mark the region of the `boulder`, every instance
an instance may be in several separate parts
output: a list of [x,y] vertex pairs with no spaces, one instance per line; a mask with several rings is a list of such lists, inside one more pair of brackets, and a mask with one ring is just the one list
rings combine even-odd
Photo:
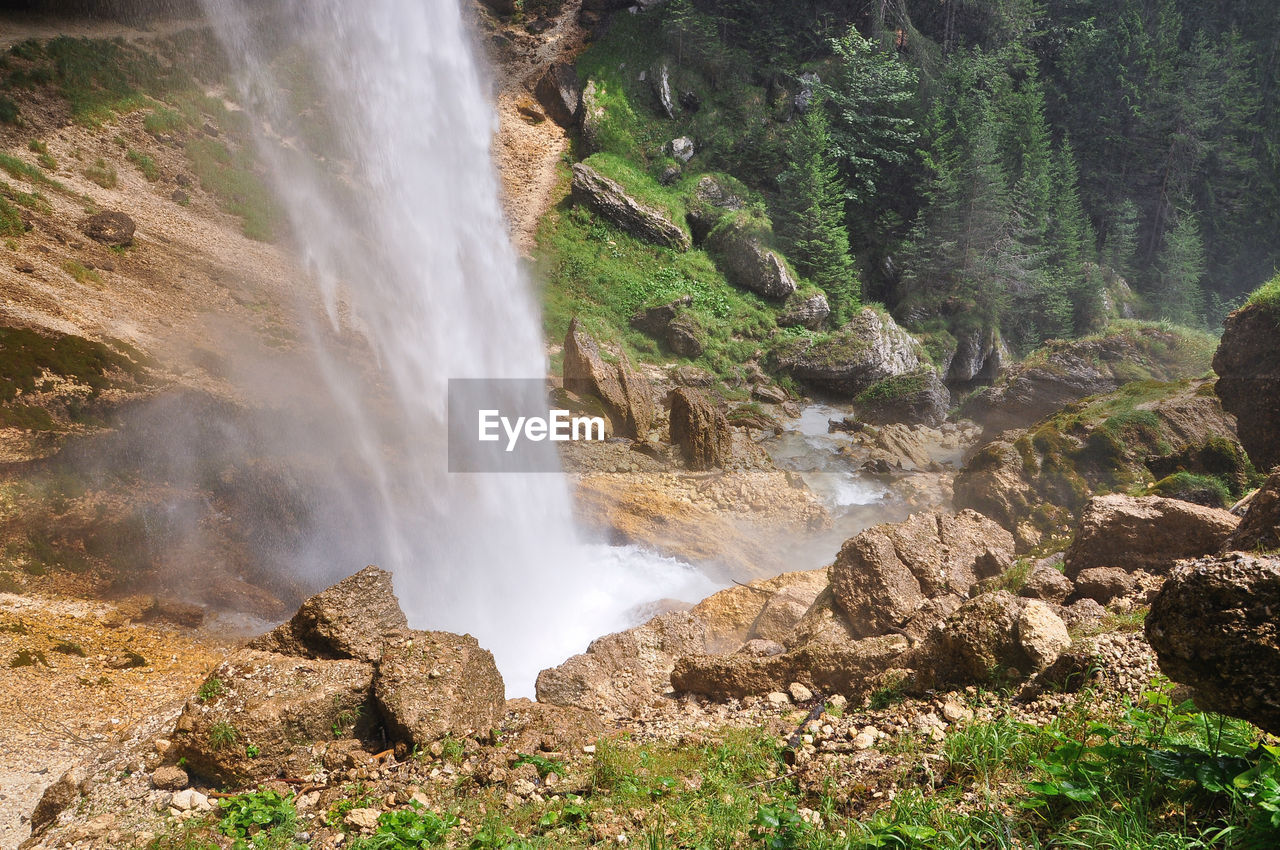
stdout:
[[250,648],[283,655],[329,659],[351,659],[373,663],[380,658],[384,638],[407,627],[407,621],[395,595],[391,573],[371,565],[306,600],[290,620],[249,643]]
[[773,356],[777,367],[798,381],[816,388],[852,398],[883,380],[915,372],[925,365],[924,350],[917,340],[897,325],[891,317],[865,307],[855,318],[838,331],[819,341],[803,338],[777,348]]
[[709,244],[716,262],[731,284],[753,292],[767,299],[782,300],[794,293],[798,285],[795,277],[781,256],[766,245],[756,229],[736,223],[718,225],[710,236]]
[[665,338],[668,326],[686,308],[692,304],[692,296],[685,295],[670,302],[640,310],[633,314],[630,320],[630,326],[649,336],[660,340]]
[[588,152],[601,150],[601,138],[606,118],[606,108],[598,90],[596,80],[588,80],[582,90],[580,110],[580,115],[582,139]]
[[233,654],[214,669],[200,690],[207,696],[188,699],[174,728],[166,758],[182,763],[188,771],[218,783],[231,785],[285,775],[299,776],[310,770],[312,743],[367,736],[376,720],[368,704],[373,678],[373,665],[355,660],[326,660],[287,656],[248,648]]
[[1226,409],[1237,417],[1239,439],[1259,469],[1268,470],[1280,464],[1280,317],[1274,308],[1264,304],[1252,304],[1234,312],[1226,319],[1220,344],[1213,359],[1213,369],[1219,376],[1216,391]]
[[1154,600],[1145,623],[1146,638],[1156,652],[1160,669],[1173,680],[1191,687],[1201,708],[1243,718],[1273,734],[1280,734],[1280,615],[1280,557],[1232,553],[1183,563],[1173,571]]
[[915,514],[902,523],[882,525],[868,529],[845,543],[829,573],[835,602],[845,616],[854,636],[863,637],[904,630],[913,637],[922,637],[935,617],[912,623],[912,619],[929,600],[949,596],[961,600],[979,580],[1000,574],[1012,564],[1014,545],[1012,536],[993,522],[971,510],[955,515],[925,513]]
[[[1052,342],[1030,355],[1019,365],[1010,369],[994,384],[968,398],[960,409],[961,415],[974,420],[992,436],[1001,431],[1026,427],[1072,403],[1090,396],[1111,392],[1130,382],[1138,380],[1174,381],[1198,377],[1208,370],[1207,357],[1188,357],[1181,354],[1188,349],[1182,331],[1151,326],[1125,329],[1098,337]],[[959,351],[951,366],[951,380],[969,370],[959,368],[965,360]]]
[[805,72],[798,77],[798,89],[793,98],[793,106],[796,112],[803,114],[812,106],[817,96],[817,90],[821,83],[821,79],[818,74],[811,72]]
[[1065,576],[1062,571],[1051,566],[1037,565],[1031,571],[1019,592],[1021,596],[1057,604],[1063,603],[1072,593],[1075,588],[1072,581]]
[[720,700],[787,691],[795,682],[822,696],[841,694],[852,699],[864,697],[873,687],[875,679],[904,655],[910,644],[901,635],[887,635],[852,641],[814,642],[782,654],[759,656],[746,653],[719,656],[705,655],[688,655],[677,660],[671,675],[671,682],[676,691],[700,694]]
[[581,111],[582,99],[582,87],[574,66],[564,62],[556,62],[549,66],[536,85],[534,93],[550,118],[562,127],[569,128],[576,124]]
[[33,836],[38,835],[54,823],[61,813],[80,798],[86,777],[83,768],[73,767],[62,774],[59,779],[45,788],[30,816],[30,828]]
[[956,348],[947,359],[945,374],[946,381],[957,384],[988,383],[995,380],[1004,364],[1010,357],[997,328],[976,328],[957,332]]
[[667,146],[669,152],[672,157],[682,163],[686,164],[693,158],[695,151],[695,147],[693,141],[687,137],[680,137],[671,141]]
[[664,115],[669,119],[674,119],[676,115],[676,107],[672,93],[669,66],[664,63],[657,68],[652,77],[655,96]]
[[1159,575],[1167,574],[1176,560],[1196,557],[1219,551],[1241,521],[1228,511],[1204,507],[1179,500],[1156,497],[1136,497],[1114,494],[1094,498],[1083,513],[1073,542],[1066,555],[1065,575],[1074,580],[1083,570],[1095,567],[1119,567],[1129,571],[1141,569]]
[[874,384],[858,395],[854,401],[860,419],[874,425],[905,423],[938,427],[945,421],[951,400],[950,392],[932,367],[925,366],[913,372],[888,378]]
[[186,788],[189,784],[189,777],[185,770],[175,765],[163,765],[156,768],[152,775],[152,783],[154,787],[161,790],[178,791]]
[[825,326],[830,310],[829,304],[825,294],[818,292],[806,296],[802,298],[794,295],[789,299],[782,313],[778,318],[778,324],[782,327],[802,327],[812,330],[818,330]]
[[768,579],[759,579],[743,584],[735,584],[711,595],[692,608],[690,612],[706,625],[706,651],[715,654],[730,653],[757,635],[772,635],[771,641],[782,643],[800,617],[788,622],[802,604],[804,609],[798,615],[803,616],[827,586],[827,569],[783,573]]
[[126,247],[132,244],[136,227],[133,219],[128,215],[119,211],[106,211],[90,216],[82,221],[80,227],[81,232],[90,238],[111,247]]
[[1132,573],[1117,567],[1096,567],[1081,570],[1074,580],[1074,593],[1077,598],[1091,599],[1103,605],[1107,604],[1113,600],[1136,594],[1141,588],[1141,583]]
[[1070,644],[1066,625],[1048,604],[1035,600],[1022,599],[1002,590],[978,596],[967,601],[940,626],[931,633],[921,651],[924,663],[917,661],[922,682],[959,685],[992,683],[1029,676],[1051,665]]
[[683,228],[671,220],[666,213],[637,201],[628,194],[622,185],[603,175],[586,163],[577,163],[572,166],[571,192],[574,202],[583,205],[638,239],[682,251],[691,248],[691,237]]
[[678,658],[706,652],[706,629],[701,620],[687,612],[675,612],[661,615],[636,628],[602,637],[592,642],[585,653],[572,657],[559,666],[541,671],[536,680],[536,695],[539,702],[622,715],[632,714],[659,697],[669,685],[671,672]]
[[632,368],[624,352],[616,365],[604,362],[599,345],[593,337],[580,328],[576,318],[571,322],[565,338],[563,353],[563,385],[566,390],[582,396],[592,396],[601,400],[607,412],[615,434],[641,440],[647,437],[652,424],[655,411],[652,390],[646,379]]
[[1224,549],[1232,551],[1263,551],[1280,549],[1280,471],[1272,473],[1260,489],[1253,494],[1241,523],[1228,539]]
[[388,642],[373,681],[374,696],[388,732],[397,740],[424,747],[448,735],[467,736],[484,735],[501,724],[505,703],[505,688],[491,653],[481,648],[473,636],[431,631],[407,631],[398,639]]
[[678,446],[689,468],[695,470],[706,470],[725,466],[731,453],[731,437],[728,422],[724,414],[699,391],[691,388],[679,387],[671,392],[670,435],[672,443]]
[[702,326],[692,314],[685,313],[679,316],[668,325],[666,331],[666,343],[673,353],[682,357],[695,358],[701,355],[705,348],[705,331]]

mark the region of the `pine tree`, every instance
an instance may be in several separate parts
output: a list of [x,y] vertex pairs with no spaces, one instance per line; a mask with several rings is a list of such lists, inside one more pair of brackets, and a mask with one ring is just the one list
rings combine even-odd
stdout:
[[846,321],[859,306],[860,289],[849,251],[849,235],[844,223],[844,194],[837,167],[831,156],[832,143],[824,110],[816,107],[808,110],[793,131],[790,147],[791,168],[779,178],[781,191],[777,224],[787,254],[801,274],[807,277],[827,294],[834,318],[839,323]]
[[1184,325],[1200,325],[1202,321],[1204,295],[1201,285],[1205,269],[1204,247],[1195,215],[1186,209],[1175,211],[1173,227],[1168,231],[1157,261],[1158,277],[1157,303],[1164,318]]

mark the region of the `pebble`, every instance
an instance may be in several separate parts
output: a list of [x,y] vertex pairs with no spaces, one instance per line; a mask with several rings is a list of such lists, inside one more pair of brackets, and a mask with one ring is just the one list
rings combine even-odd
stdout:
[[170,806],[180,812],[198,811],[202,812],[212,810],[212,806],[207,796],[194,789],[188,789],[175,792],[170,799]]
[[790,704],[790,697],[785,693],[776,691],[769,693],[766,697],[766,701],[770,704],[776,706],[784,706]]
[[370,808],[356,808],[348,812],[344,819],[344,823],[350,827],[363,830],[374,830],[378,827],[379,810]]

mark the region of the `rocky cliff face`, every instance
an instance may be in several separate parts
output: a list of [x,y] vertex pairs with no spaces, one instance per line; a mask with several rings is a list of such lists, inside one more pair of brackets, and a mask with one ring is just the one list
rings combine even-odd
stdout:
[[1213,366],[1219,377],[1217,391],[1225,408],[1237,417],[1240,440],[1257,466],[1265,471],[1280,464],[1280,317],[1273,307],[1255,303],[1228,316],[1220,345],[1214,357]]

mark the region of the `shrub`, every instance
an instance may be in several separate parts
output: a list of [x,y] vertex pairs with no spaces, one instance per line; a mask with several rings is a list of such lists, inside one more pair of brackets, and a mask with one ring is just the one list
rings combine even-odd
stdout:
[[84,170],[85,177],[103,188],[112,189],[118,185],[118,176],[114,166],[106,162],[103,158],[98,157],[92,165]]

